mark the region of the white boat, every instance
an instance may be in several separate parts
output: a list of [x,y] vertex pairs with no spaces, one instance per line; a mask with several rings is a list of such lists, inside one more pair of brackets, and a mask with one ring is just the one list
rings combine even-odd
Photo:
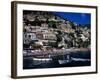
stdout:
[[48,62],[52,60],[52,58],[33,58],[33,64],[36,65],[40,65]]
[[86,59],[80,58],[72,58],[73,61],[84,61],[82,62],[87,61],[92,61],[90,59]]
[[51,61],[53,59],[51,58],[33,58],[33,60],[38,61]]
[[58,60],[59,64],[66,64],[70,62],[69,60]]

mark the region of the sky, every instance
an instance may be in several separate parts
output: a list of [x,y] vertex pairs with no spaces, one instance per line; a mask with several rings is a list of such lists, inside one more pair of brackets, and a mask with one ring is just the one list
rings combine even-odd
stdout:
[[79,24],[83,25],[88,24],[92,23],[91,22],[91,14],[89,13],[79,13],[65,12],[53,12],[54,14],[59,16],[63,17],[63,18],[76,23]]

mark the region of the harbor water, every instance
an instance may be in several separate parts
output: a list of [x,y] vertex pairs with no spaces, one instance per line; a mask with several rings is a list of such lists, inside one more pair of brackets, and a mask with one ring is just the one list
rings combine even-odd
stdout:
[[87,51],[81,51],[75,52],[71,52],[68,54],[61,55],[55,56],[51,56],[48,58],[42,58],[28,57],[23,57],[23,69],[33,69],[46,68],[50,68],[65,67],[71,67],[86,66],[90,66],[91,64],[91,51],[89,50]]

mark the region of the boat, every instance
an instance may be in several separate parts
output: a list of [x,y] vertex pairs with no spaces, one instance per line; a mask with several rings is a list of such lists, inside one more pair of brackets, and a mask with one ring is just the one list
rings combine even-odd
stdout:
[[53,59],[51,58],[33,58],[33,60],[38,61],[51,61]]
[[59,64],[66,64],[70,62],[69,60],[58,60]]
[[37,57],[39,58],[33,58],[33,64],[35,65],[39,65],[50,62],[51,60],[52,62],[52,58],[43,58]]

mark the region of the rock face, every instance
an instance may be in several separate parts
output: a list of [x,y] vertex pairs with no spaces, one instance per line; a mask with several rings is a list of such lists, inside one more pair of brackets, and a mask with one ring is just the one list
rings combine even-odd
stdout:
[[[35,49],[48,50],[48,49],[52,50],[53,48],[57,49],[61,49],[74,48],[72,47],[77,48],[86,48],[90,47],[91,37],[91,31],[90,26],[88,27],[83,25],[79,25],[74,22],[72,22],[54,14],[52,12],[36,11],[23,11],[23,40],[24,44],[23,42],[23,49],[27,49],[25,48],[31,49]],[[38,46],[38,48],[35,47]],[[37,43],[39,44],[36,44]]]

